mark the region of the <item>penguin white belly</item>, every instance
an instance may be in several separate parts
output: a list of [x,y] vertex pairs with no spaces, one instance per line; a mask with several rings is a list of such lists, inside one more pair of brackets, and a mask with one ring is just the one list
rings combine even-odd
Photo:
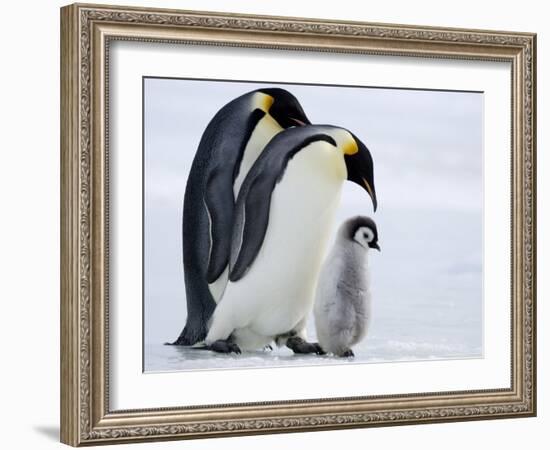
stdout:
[[[266,114],[258,123],[254,129],[244,150],[242,159],[240,165],[238,175],[233,186],[234,197],[237,198],[241,185],[250,169],[269,141],[282,130],[279,124],[273,119],[271,115]],[[219,278],[209,285],[210,291],[216,303],[219,303],[224,294],[228,279],[228,268],[219,276]]]
[[272,195],[269,223],[261,249],[249,270],[241,280],[228,283],[222,301],[217,307],[207,340],[225,339],[232,332],[236,343],[243,349],[257,348],[262,336],[266,345],[276,336],[290,331],[311,311],[316,282],[330,233],[336,208],[339,202],[342,184],[347,174],[343,157],[333,146],[325,142],[315,142],[297,153],[289,162],[283,177],[275,187]]

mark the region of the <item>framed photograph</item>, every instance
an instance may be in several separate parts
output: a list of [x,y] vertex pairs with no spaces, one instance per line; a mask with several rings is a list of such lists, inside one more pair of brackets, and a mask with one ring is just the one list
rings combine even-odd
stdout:
[[457,29],[76,4],[61,8],[61,438],[66,445],[83,445],[529,416],[536,415],[536,153],[536,36],[531,33]]

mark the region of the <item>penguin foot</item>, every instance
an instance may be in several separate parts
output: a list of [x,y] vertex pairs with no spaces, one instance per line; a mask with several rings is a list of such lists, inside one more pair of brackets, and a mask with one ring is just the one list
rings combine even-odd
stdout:
[[266,347],[265,345],[263,350],[266,351],[273,351],[273,347],[269,344],[266,345]]
[[232,353],[241,354],[241,349],[234,343],[227,340],[217,340],[207,347],[214,352],[223,353]]
[[325,353],[321,347],[318,343],[311,343],[306,341],[298,336],[292,336],[287,339],[286,346],[292,350],[296,354],[311,354],[324,355]]
[[346,351],[339,355],[341,357],[353,357],[355,356],[352,350],[350,349],[346,350]]

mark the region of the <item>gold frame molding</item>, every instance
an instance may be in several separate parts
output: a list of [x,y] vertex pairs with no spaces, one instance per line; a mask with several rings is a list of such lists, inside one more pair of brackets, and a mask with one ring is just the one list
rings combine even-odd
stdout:
[[[219,13],[75,4],[61,8],[61,441],[74,446],[141,441],[335,429],[374,426],[531,416],[536,415],[536,209],[535,133],[536,34],[527,33],[441,28]],[[507,389],[278,402],[122,411],[110,411],[108,394],[108,189],[108,113],[107,104],[109,43],[114,40],[130,40],[349,53],[505,61],[512,65],[512,138],[512,218],[511,231],[512,253],[512,331],[511,386]]]

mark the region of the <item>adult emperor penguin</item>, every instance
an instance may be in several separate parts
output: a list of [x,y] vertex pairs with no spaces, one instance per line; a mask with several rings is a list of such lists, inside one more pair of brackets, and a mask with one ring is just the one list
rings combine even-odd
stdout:
[[209,349],[220,352],[237,352],[263,348],[274,340],[279,345],[286,345],[296,353],[321,353],[320,346],[307,342],[305,332],[306,319],[312,308],[316,283],[336,209],[339,203],[343,181],[347,179],[359,184],[371,197],[375,210],[377,205],[374,182],[372,157],[366,146],[347,130],[331,126],[309,125],[283,131],[270,141],[248,174],[240,190],[235,209],[235,223],[233,229],[228,283],[222,300],[216,306],[206,339]]
[[220,298],[227,282],[227,266],[229,257],[235,198],[246,175],[267,143],[284,128],[308,124],[308,120],[298,100],[288,91],[278,88],[266,88],[253,91],[234,99],[219,110],[207,126],[203,134],[193,161],[185,190],[183,210],[183,259],[187,306],[187,319],[185,327],[173,345],[192,345],[204,339],[207,330],[206,325]]
[[363,216],[356,216],[345,221],[338,230],[333,248],[324,263],[320,273],[316,289],[314,309],[315,325],[318,341],[323,351],[342,357],[355,356],[351,348],[362,340],[367,333],[370,320],[371,295],[368,271],[368,255],[371,248],[380,251],[377,228],[375,222],[371,218]]

